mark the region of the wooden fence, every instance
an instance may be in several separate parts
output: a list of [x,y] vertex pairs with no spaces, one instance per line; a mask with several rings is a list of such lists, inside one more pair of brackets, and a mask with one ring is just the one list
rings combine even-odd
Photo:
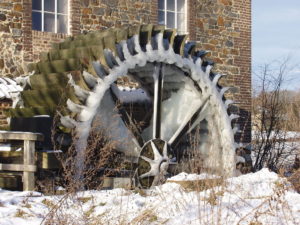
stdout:
[[23,164],[0,164],[0,171],[14,171],[23,172],[23,178],[22,176],[23,184],[23,190],[26,191],[30,191],[34,190],[35,186],[35,177],[34,173],[35,173],[37,169],[35,157],[35,142],[38,141],[43,141],[44,137],[43,135],[39,133],[21,132],[11,132],[1,131],[0,134],[0,140],[21,140],[24,142],[23,145]]

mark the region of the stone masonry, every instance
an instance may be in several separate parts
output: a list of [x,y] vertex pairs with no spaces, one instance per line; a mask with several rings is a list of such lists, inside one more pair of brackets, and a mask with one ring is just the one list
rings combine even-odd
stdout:
[[[241,142],[248,143],[251,141],[251,122],[250,118],[251,102],[251,0],[187,0],[188,4],[188,31],[190,39],[197,41],[198,48],[210,51],[208,58],[212,59],[216,64],[214,70],[227,75],[221,82],[223,85],[235,87],[228,95],[238,103],[237,107],[231,110],[237,110],[241,117],[238,123],[240,128],[243,132],[235,137]],[[58,34],[36,31],[32,31],[31,26],[31,8],[32,0],[0,0],[0,76],[17,76],[25,73],[27,64],[38,60],[41,52],[48,51],[53,43],[60,42],[69,35],[64,34]],[[123,25],[157,23],[157,11],[158,5],[157,1],[145,0],[69,0],[70,4],[70,35],[75,35],[83,32],[87,32],[112,27],[119,27]]]

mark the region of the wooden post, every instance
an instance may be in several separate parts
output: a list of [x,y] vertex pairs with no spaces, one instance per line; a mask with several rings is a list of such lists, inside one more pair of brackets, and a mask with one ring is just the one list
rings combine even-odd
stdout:
[[35,165],[35,141],[29,140],[24,140],[24,163],[23,182],[23,190],[26,191],[30,191],[34,190],[35,186],[35,177],[34,172],[30,171],[28,171],[26,167],[28,166]]
[[0,170],[17,171],[23,171],[23,190],[26,191],[31,191],[35,189],[35,174],[36,170],[35,159],[35,141],[43,141],[44,138],[42,134],[37,133],[25,132],[8,132],[0,131],[0,139],[3,140],[22,140],[24,141],[23,164],[0,164]]

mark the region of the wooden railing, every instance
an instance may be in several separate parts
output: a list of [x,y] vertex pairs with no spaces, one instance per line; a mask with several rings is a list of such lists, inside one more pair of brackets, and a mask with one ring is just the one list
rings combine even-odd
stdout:
[[30,191],[34,190],[35,186],[35,177],[34,173],[37,171],[35,156],[35,142],[38,141],[43,141],[44,137],[43,135],[39,133],[21,132],[11,132],[1,131],[0,134],[0,140],[23,140],[24,144],[23,145],[23,164],[0,164],[0,170],[7,171],[16,171],[23,172],[23,178],[22,176],[23,184],[23,190],[26,191]]

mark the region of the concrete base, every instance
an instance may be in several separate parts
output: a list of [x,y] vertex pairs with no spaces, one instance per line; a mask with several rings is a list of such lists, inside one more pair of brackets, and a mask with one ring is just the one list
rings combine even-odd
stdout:
[[134,183],[133,179],[128,177],[105,177],[103,183],[103,189],[111,189],[118,188],[131,189],[133,187]]

